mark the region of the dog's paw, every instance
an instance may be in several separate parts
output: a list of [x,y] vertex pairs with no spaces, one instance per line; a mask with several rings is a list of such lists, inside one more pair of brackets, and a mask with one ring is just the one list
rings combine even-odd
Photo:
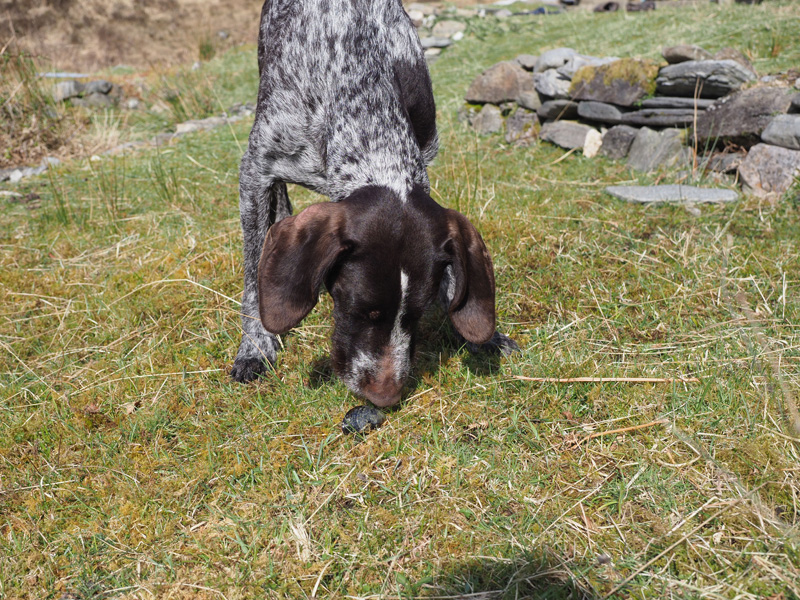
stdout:
[[237,358],[234,362],[230,375],[233,380],[242,383],[248,383],[258,378],[267,372],[268,368],[267,363],[261,358],[258,357],[254,358]]
[[485,353],[496,355],[508,356],[521,350],[519,346],[513,339],[496,331],[488,342],[481,344],[467,343],[467,348],[472,354]]

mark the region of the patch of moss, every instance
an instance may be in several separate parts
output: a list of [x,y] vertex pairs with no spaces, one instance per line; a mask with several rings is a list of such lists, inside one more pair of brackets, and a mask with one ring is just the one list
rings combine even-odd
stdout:
[[611,87],[615,82],[620,81],[632,86],[640,86],[644,91],[643,96],[655,94],[656,85],[655,81],[660,67],[654,61],[629,58],[623,58],[607,64],[598,66],[584,66],[575,73],[570,88],[570,95],[573,96],[593,84],[597,85],[602,77],[602,86]]

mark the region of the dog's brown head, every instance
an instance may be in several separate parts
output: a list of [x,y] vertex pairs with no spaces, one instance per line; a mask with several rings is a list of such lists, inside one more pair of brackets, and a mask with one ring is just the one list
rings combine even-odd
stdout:
[[415,189],[404,203],[385,188],[364,188],[341,202],[314,204],[297,215],[281,220],[268,231],[258,268],[259,309],[265,330],[280,335],[295,326],[314,308],[323,283],[334,299],[334,328],[331,357],[335,370],[351,390],[381,407],[397,404],[411,367],[417,323],[444,284],[450,317],[457,331],[469,342],[482,343],[490,339],[495,330],[495,285],[491,258],[480,235],[464,215],[440,206],[421,189]]

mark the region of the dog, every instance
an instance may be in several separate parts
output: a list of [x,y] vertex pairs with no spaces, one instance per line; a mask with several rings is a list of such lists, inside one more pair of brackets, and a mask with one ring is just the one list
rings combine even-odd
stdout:
[[[351,390],[381,408],[398,403],[411,369],[417,322],[439,295],[456,330],[468,342],[506,351],[517,344],[495,331],[495,283],[491,258],[479,233],[464,216],[433,201],[426,168],[439,150],[430,77],[417,33],[399,0],[266,0],[262,9],[258,46],[259,90],[254,123],[240,167],[240,211],[244,250],[243,335],[230,376],[241,383],[255,379],[277,360],[278,336],[296,326],[314,307],[323,284],[334,300],[331,360],[334,370]],[[286,183],[299,184],[330,198],[293,216]]]

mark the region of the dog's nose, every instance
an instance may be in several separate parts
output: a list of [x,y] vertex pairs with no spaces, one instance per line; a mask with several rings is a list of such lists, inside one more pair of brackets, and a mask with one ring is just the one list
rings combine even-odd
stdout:
[[403,383],[402,381],[396,381],[393,375],[388,375],[371,381],[361,386],[361,391],[366,398],[375,405],[379,407],[389,407],[395,405],[401,400]]

